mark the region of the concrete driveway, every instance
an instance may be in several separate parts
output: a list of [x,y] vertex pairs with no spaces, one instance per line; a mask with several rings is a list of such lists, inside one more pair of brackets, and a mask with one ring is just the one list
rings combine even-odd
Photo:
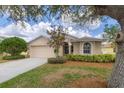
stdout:
[[47,59],[45,58],[28,58],[26,59],[25,59],[13,61],[8,62],[4,63],[0,63],[0,83],[4,82],[17,76],[18,75],[31,70],[46,63],[47,63]]

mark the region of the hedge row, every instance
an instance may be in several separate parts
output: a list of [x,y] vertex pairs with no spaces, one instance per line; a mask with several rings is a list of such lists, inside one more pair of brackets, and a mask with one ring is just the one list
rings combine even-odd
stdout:
[[115,55],[109,54],[93,55],[77,55],[67,54],[69,55],[65,55],[66,59],[72,61],[78,61],[91,62],[106,62],[104,63],[111,62],[115,62]]
[[4,56],[3,59],[6,60],[12,60],[25,58],[25,56],[23,55],[18,55],[14,56]]
[[48,63],[53,64],[62,64],[66,62],[66,59],[63,57],[60,57],[56,58],[48,58]]

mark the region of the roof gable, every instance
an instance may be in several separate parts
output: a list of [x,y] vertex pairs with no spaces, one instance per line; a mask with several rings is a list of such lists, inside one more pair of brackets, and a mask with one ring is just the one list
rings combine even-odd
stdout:
[[48,37],[41,35],[37,37],[29,42],[27,43],[29,44],[41,38],[43,38],[50,39]]
[[[37,40],[38,39],[43,38],[50,39],[48,38],[50,37],[41,35],[37,37],[29,42],[28,41],[29,44]],[[65,36],[66,39],[77,40],[80,38],[77,38],[74,36],[67,34]]]

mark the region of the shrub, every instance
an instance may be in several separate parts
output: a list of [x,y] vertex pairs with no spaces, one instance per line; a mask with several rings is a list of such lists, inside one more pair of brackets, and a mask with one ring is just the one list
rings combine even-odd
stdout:
[[4,56],[3,58],[4,60],[8,60],[21,59],[26,57],[23,55],[18,55],[16,56]]
[[48,58],[48,63],[53,64],[62,64],[66,62],[66,59],[63,57],[59,57],[55,58]]
[[65,55],[66,59],[72,61],[78,61],[91,62],[107,62],[105,63],[110,62],[114,62],[115,60],[115,55],[110,54],[106,54],[94,55],[77,55],[67,54],[69,55]]
[[12,38],[7,38],[3,40],[0,44],[0,50],[3,54],[3,52],[13,55],[11,56],[20,55],[21,52],[23,52],[27,51],[27,46],[26,42],[22,39],[17,37],[10,37]]

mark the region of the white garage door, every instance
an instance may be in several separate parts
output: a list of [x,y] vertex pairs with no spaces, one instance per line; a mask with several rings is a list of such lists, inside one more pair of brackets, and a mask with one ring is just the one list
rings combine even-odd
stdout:
[[48,46],[31,46],[30,51],[30,57],[44,57],[42,58],[54,57],[55,56],[53,48],[51,48]]

